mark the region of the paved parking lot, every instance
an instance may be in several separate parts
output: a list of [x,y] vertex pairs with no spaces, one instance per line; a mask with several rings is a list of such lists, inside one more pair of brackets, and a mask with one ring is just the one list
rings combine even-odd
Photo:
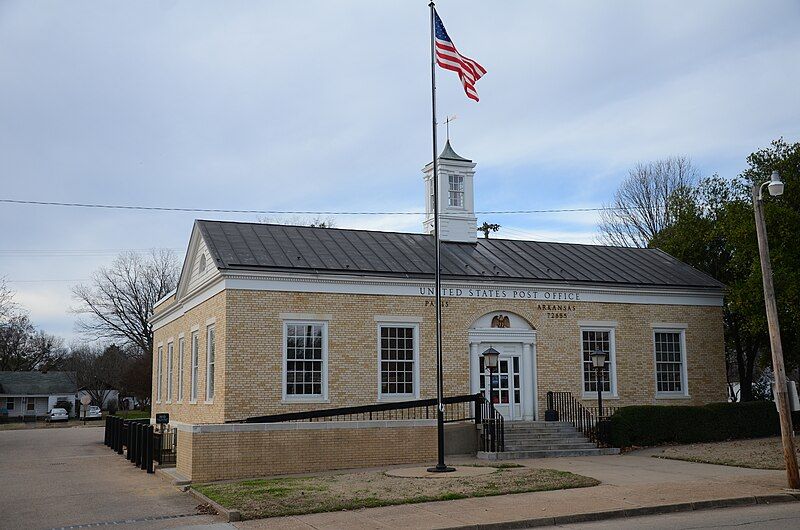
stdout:
[[32,429],[0,431],[0,529],[48,529],[90,524],[112,523],[145,528],[165,528],[214,522],[211,516],[197,514],[197,502],[190,496],[177,490],[166,481],[137,469],[126,460],[103,445],[103,428]]

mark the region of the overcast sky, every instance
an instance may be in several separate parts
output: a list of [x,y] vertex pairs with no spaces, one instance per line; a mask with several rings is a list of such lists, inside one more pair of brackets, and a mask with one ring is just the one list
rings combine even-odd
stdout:
[[[425,1],[198,2],[0,1],[0,198],[9,199],[234,209],[419,211],[425,205],[420,168],[430,160],[429,16]],[[632,164],[671,155],[688,155],[703,174],[733,177],[744,168],[746,155],[778,137],[800,140],[800,4],[797,0],[575,1],[493,1],[441,0],[438,10],[456,46],[489,70],[477,86],[480,104],[466,98],[455,74],[439,70],[439,117],[455,114],[451,140],[457,152],[477,162],[476,207],[481,210],[598,206],[607,201]],[[194,217],[257,220],[257,215],[140,212],[0,204],[0,271],[39,327],[72,339],[71,286],[111,260],[118,249],[172,248],[183,254]],[[503,236],[590,243],[597,236],[593,213],[480,217],[503,225]],[[421,232],[421,216],[336,217],[337,226]]]

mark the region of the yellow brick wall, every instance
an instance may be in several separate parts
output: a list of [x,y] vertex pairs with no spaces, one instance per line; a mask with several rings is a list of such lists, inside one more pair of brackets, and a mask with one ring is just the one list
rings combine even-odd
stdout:
[[[227,358],[225,354],[226,336],[226,292],[224,291],[190,310],[186,314],[154,332],[152,408],[152,416],[159,412],[166,412],[170,414],[170,419],[190,423],[214,423],[224,421],[225,385],[225,371]],[[206,364],[207,344],[206,337],[208,321],[215,319],[215,358],[214,397],[211,403],[206,401],[206,389],[207,375]],[[193,326],[198,326],[199,338],[197,396],[196,402],[190,401],[191,377],[191,335]],[[171,400],[166,396],[167,382],[167,345],[172,340],[174,345],[172,392]],[[185,338],[183,395],[182,400],[178,400],[179,380],[179,336],[182,332]],[[162,373],[162,399],[158,403],[156,386],[157,378],[158,346],[163,342]]]
[[[422,319],[420,326],[420,398],[435,397],[435,321],[432,298],[419,297],[227,290],[189,312],[186,316],[156,331],[156,343],[185,329],[188,340],[191,323],[199,323],[203,332],[206,315],[217,316],[217,395],[213,405],[154,406],[172,414],[171,419],[187,423],[211,423],[257,415],[376,402],[378,389],[377,328],[374,315],[402,315]],[[696,404],[726,400],[722,313],[719,307],[571,302],[565,318],[550,318],[541,301],[447,298],[443,309],[445,389],[446,395],[470,393],[468,331],[476,319],[489,312],[513,312],[525,318],[537,331],[538,416],[543,415],[547,390],[566,391],[581,396],[580,320],[616,320],[617,398],[606,403],[615,406],[634,404]],[[310,313],[331,315],[328,325],[328,366],[329,398],[327,403],[281,403],[283,322],[280,313]],[[654,356],[651,324],[655,322],[686,323],[688,386],[691,400],[655,400]],[[201,359],[206,351],[204,342],[201,346]],[[206,366],[201,362],[201,381]]]
[[329,429],[274,430],[270,431],[193,433],[188,431],[178,431],[177,472],[195,482],[235,479],[286,474],[431,461],[436,459],[436,426],[349,429],[343,428]]

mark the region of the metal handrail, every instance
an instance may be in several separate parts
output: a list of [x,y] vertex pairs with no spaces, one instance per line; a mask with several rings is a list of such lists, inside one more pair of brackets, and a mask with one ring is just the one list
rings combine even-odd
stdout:
[[[302,421],[360,421],[383,420],[412,419],[435,419],[437,402],[435,398],[381,403],[367,405],[322,409],[250,417],[239,420],[229,420],[225,423],[272,423]],[[477,401],[479,394],[464,395],[443,397],[443,403],[445,407],[445,422],[466,421],[476,419],[469,405],[465,405]]]
[[580,432],[587,436],[590,441],[601,447],[606,447],[610,445],[610,417],[616,411],[616,407],[603,407],[604,415],[600,415],[596,407],[591,408],[584,405],[573,396],[571,392],[560,392],[548,391],[547,396],[547,403],[548,409],[558,411],[558,420],[569,422]]
[[475,407],[476,423],[479,427],[480,433],[480,449],[484,452],[500,452],[504,451],[504,418],[497,410],[494,405],[482,394],[477,394]]

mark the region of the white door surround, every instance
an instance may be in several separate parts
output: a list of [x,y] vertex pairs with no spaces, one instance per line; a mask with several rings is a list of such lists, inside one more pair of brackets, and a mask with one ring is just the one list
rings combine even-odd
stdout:
[[[469,330],[470,358],[470,386],[472,394],[480,391],[480,355],[492,345],[501,352],[501,359],[507,359],[512,362],[513,357],[520,353],[520,401],[515,408],[518,413],[521,409],[521,417],[508,407],[498,407],[498,411],[514,420],[532,421],[536,419],[536,389],[537,385],[536,370],[536,331],[522,318],[507,312],[491,312],[476,321],[474,327]],[[491,327],[492,319],[497,315],[508,316],[510,327]]]

